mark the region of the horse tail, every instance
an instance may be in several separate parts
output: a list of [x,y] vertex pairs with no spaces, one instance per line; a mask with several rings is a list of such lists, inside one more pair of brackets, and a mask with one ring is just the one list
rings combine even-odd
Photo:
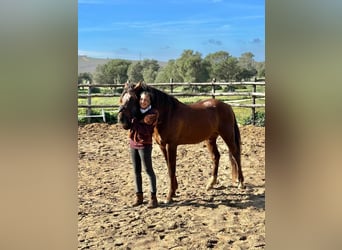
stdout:
[[235,115],[234,118],[234,133],[235,137],[234,135],[235,142],[237,146],[238,154],[239,156],[241,153],[241,137],[239,128],[237,122]]
[[233,164],[233,169],[232,167],[233,173],[232,171],[233,176],[233,180],[236,180],[237,175],[238,177],[238,187],[243,188],[244,188],[244,184],[243,183],[244,179],[241,167],[241,137],[240,132],[236,119],[235,115],[234,118],[234,138],[237,150],[236,154],[236,158],[235,156],[234,159],[235,164]]

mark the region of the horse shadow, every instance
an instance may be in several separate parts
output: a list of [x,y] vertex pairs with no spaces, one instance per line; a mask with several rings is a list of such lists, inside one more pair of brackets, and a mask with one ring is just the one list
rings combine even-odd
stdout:
[[[161,207],[182,206],[200,207],[211,208],[216,208],[219,206],[225,206],[233,208],[244,209],[248,208],[259,209],[265,210],[265,190],[261,193],[254,193],[255,188],[262,188],[265,186],[260,186],[248,184],[246,186],[246,190],[241,190],[231,186],[226,187],[222,186],[217,187],[212,189],[216,192],[211,193],[208,190],[208,193],[204,194],[200,197],[196,198],[185,199],[181,194],[174,197],[171,203],[167,204],[163,203],[160,204]],[[231,189],[235,192],[230,192]]]

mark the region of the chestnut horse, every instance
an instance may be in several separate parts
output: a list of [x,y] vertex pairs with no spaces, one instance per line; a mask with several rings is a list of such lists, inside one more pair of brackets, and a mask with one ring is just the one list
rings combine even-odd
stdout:
[[166,202],[169,203],[175,195],[178,184],[176,176],[176,164],[177,146],[183,144],[194,144],[205,140],[213,161],[214,165],[211,178],[207,186],[207,190],[211,189],[217,182],[218,169],[220,156],[216,141],[220,135],[229,148],[229,157],[232,167],[232,181],[238,183],[238,187],[243,188],[244,179],[241,167],[241,149],[240,134],[234,113],[230,105],[215,99],[210,99],[187,105],[181,102],[174,97],[163,92],[157,89],[140,82],[136,85],[130,84],[126,84],[120,99],[120,106],[118,115],[118,119],[124,129],[130,129],[132,118],[138,116],[140,111],[139,106],[140,93],[143,91],[149,91],[152,95],[152,106],[159,111],[159,119],[154,132],[154,138],[161,148],[167,164],[170,181],[170,186]]

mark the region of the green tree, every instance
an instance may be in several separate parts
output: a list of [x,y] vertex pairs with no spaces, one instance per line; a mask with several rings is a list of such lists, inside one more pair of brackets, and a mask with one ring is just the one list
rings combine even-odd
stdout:
[[128,69],[131,63],[130,61],[121,59],[114,59],[102,65],[100,65],[96,68],[95,77],[96,82],[104,84],[111,84],[116,83],[118,84],[126,82],[128,79],[128,74],[127,76]]
[[239,58],[239,66],[242,68],[249,70],[255,69],[255,65],[254,54],[250,52],[248,52],[241,54],[241,56]]
[[256,62],[256,64],[257,76],[261,78],[265,78],[265,62]]
[[88,72],[83,72],[85,73],[80,73],[78,76],[78,84],[80,84],[88,82],[91,84],[93,82],[93,78],[92,74]]
[[225,81],[236,80],[236,78],[240,71],[240,68],[238,64],[238,60],[234,57],[230,56],[228,52],[224,51],[217,51],[219,52],[212,53],[207,55],[204,59],[210,79],[214,78],[219,81]]
[[170,77],[167,73],[167,65],[163,67],[158,71],[156,78],[156,80],[155,81],[159,83],[164,83],[169,82]]
[[224,76],[226,81],[237,80],[237,76],[239,75],[241,69],[238,64],[238,59],[234,57],[229,57],[225,63],[224,64]]
[[176,60],[176,67],[178,75],[181,77],[183,82],[199,82],[204,79],[203,78],[203,73],[206,69],[203,67],[201,55],[199,52],[194,52],[191,50],[184,50],[180,58]]
[[228,59],[231,57],[228,52],[222,51],[217,51],[219,52],[212,53],[207,55],[204,59],[205,64],[209,75],[209,78],[212,79],[214,78],[219,81],[223,81],[227,80],[226,77],[226,70]]
[[153,60],[145,59],[142,63],[142,74],[144,81],[148,83],[152,83],[155,82],[160,66],[157,60]]
[[142,72],[143,70],[143,66],[141,62],[133,62],[129,67],[127,72],[128,78],[131,82],[135,82],[135,83],[140,81],[143,80],[143,76]]
[[158,82],[169,83],[171,78],[173,79],[173,82],[182,82],[183,80],[181,76],[178,73],[176,65],[176,61],[172,59],[173,60],[169,60],[167,64],[159,70],[155,81]]
[[129,66],[128,71],[128,78],[133,82],[137,82],[143,80],[148,83],[151,83],[155,82],[160,67],[157,60],[152,60],[146,59],[141,62],[134,62]]
[[241,69],[241,70],[237,77],[238,79],[239,80],[243,80],[241,79],[248,80],[257,75],[256,64],[255,60],[254,59],[253,60],[254,56],[251,52],[246,52],[241,55],[239,59],[239,63],[238,63]]

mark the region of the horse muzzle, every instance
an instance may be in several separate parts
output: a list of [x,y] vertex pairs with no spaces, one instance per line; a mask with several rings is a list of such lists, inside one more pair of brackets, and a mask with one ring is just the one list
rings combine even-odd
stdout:
[[131,124],[130,119],[126,116],[120,111],[119,110],[118,116],[118,120],[121,125],[122,125],[123,129],[127,130],[131,128]]

